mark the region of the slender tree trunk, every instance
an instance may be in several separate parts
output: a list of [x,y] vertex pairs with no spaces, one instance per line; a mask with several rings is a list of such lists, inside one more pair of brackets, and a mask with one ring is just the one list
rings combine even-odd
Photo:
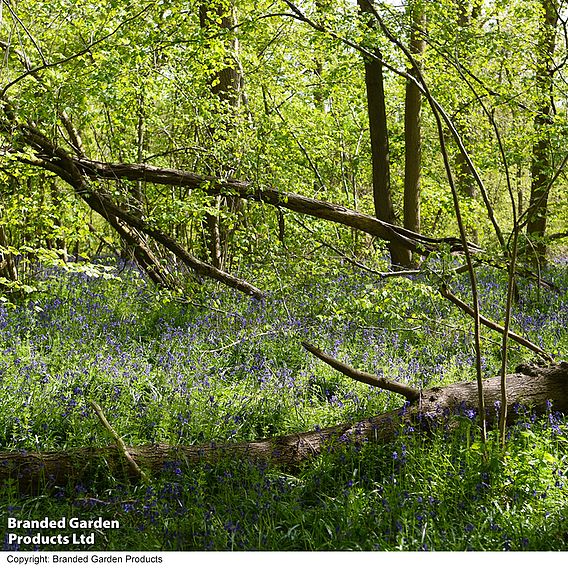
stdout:
[[395,219],[390,190],[390,167],[389,148],[382,66],[377,60],[365,61],[365,80],[367,91],[367,97],[372,158],[373,199],[376,217],[393,224]]
[[[209,252],[212,265],[220,269],[223,265],[223,239],[221,226],[221,222],[219,214],[215,214],[207,213],[205,217],[207,229],[207,237],[209,248]],[[213,203],[218,212],[219,212],[224,199],[220,196],[213,197]]]
[[[238,107],[241,101],[241,93],[243,82],[242,74],[237,61],[239,47],[237,38],[233,35],[226,40],[225,47],[226,57],[225,66],[213,74],[210,81],[212,93],[218,96],[225,101],[229,101],[231,106]],[[237,24],[235,11],[233,3],[225,2],[216,0],[207,4],[201,4],[199,10],[200,24],[202,29],[206,30],[214,26],[224,31],[233,31]]]
[[[141,86],[141,92],[139,96],[138,103],[137,132],[137,163],[143,163],[144,159],[145,136],[146,132],[145,123],[145,98],[143,88]],[[144,199],[144,189],[142,181],[138,181],[135,190],[135,197],[140,207],[142,207]]]
[[[212,75],[210,84],[213,95],[218,97],[220,101],[228,103],[229,107],[237,109],[240,105],[243,97],[243,85],[244,81],[241,67],[238,62],[238,55],[239,47],[237,38],[233,35],[226,40],[225,49],[227,54],[226,65]],[[228,248],[229,232],[223,225],[220,214],[213,214],[207,213],[205,221],[209,253],[212,265],[219,269],[223,268],[228,255]],[[199,9],[200,23],[202,29],[206,30],[214,26],[226,31],[235,29],[237,23],[234,5],[230,2],[215,1],[208,4],[201,4]],[[232,213],[242,208],[237,198],[225,197],[219,197],[213,202],[218,211],[227,206]],[[224,129],[227,133],[232,127],[230,120],[225,122]],[[209,132],[213,134],[212,127]]]
[[553,100],[553,88],[555,37],[558,18],[558,0],[542,0],[542,14],[537,51],[537,65],[535,81],[536,92],[539,100],[537,111],[534,121],[535,139],[532,150],[531,169],[531,190],[529,208],[530,212],[527,227],[527,235],[533,241],[535,263],[542,264],[546,259],[546,244],[544,240],[546,229],[548,210],[549,185],[553,174],[552,151],[549,141],[549,128],[553,122],[554,109]]
[[[383,65],[376,59],[366,59],[364,63],[371,150],[373,195],[375,214],[377,218],[391,224],[396,224],[396,220],[391,195],[389,142],[384,86]],[[411,252],[396,243],[388,243],[392,266],[410,266]],[[368,4],[365,0],[359,0],[359,7],[362,12],[370,12]]]
[[[405,169],[404,192],[404,227],[416,232],[420,232],[420,184],[422,147],[421,142],[421,115],[422,95],[414,81],[407,80],[406,85],[405,114]],[[425,16],[422,8],[417,2],[412,2],[409,7],[411,19],[410,50],[419,64],[425,49],[425,42],[422,35],[425,24]],[[416,77],[417,73],[415,69],[410,69],[409,73]]]
[[[58,190],[56,181],[52,180],[50,183],[50,187],[51,199],[56,211],[59,211],[62,205],[62,202]],[[68,255],[67,244],[64,238],[58,237],[54,242],[55,248],[61,252],[57,253],[60,255],[64,262],[68,262]],[[57,227],[63,227],[63,223],[60,219],[56,217],[55,219],[55,223]]]

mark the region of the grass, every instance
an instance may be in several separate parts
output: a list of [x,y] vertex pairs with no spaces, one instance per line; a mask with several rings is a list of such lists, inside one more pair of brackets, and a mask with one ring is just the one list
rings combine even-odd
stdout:
[[[248,440],[352,421],[401,406],[401,398],[349,380],[308,355],[299,344],[305,338],[356,367],[421,387],[474,379],[471,322],[435,294],[426,281],[387,280],[380,282],[345,267],[329,267],[326,273],[288,275],[265,301],[259,302],[213,286],[204,286],[184,305],[156,292],[133,270],[105,271],[106,275],[45,270],[41,275],[45,290],[17,308],[0,307],[0,447],[4,450],[51,450],[111,443],[87,402],[95,399],[128,445],[153,443],[188,444],[210,441]],[[94,550],[230,550],[551,550],[564,549],[568,533],[566,490],[567,421],[555,413],[537,420],[526,408],[511,431],[505,455],[491,439],[485,461],[476,438],[476,425],[465,418],[457,432],[437,431],[430,438],[404,431],[389,445],[338,446],[292,473],[242,461],[192,467],[175,467],[147,483],[126,486],[104,474],[86,486],[48,487],[38,496],[19,495],[9,483],[0,489],[0,526],[6,526],[6,518],[32,519],[68,517],[118,519],[121,529],[97,532]],[[561,263],[548,274],[561,291],[543,294],[526,282],[513,322],[525,335],[562,359],[568,352],[568,277]],[[489,269],[480,274],[484,314],[502,320],[503,279]],[[491,376],[499,372],[498,336],[486,332],[484,342],[484,373]],[[513,346],[511,365],[532,358],[526,350]],[[69,546],[38,546],[41,550],[74,549]],[[463,293],[466,284],[456,280],[453,288]]]

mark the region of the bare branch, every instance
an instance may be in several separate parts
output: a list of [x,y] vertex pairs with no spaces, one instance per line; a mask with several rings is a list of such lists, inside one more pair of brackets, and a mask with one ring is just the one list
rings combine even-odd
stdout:
[[324,362],[343,374],[357,381],[402,395],[410,402],[417,401],[420,397],[420,391],[408,385],[404,384],[355,369],[344,363],[332,357],[306,341],[302,341],[302,345],[305,349]]
[[90,403],[102,424],[111,435],[116,442],[117,446],[120,450],[137,476],[143,479],[147,479],[147,475],[140,468],[130,454],[124,442],[108,421],[101,407],[96,402],[92,401]]
[[[541,348],[533,343],[529,340],[511,331],[508,332],[509,337],[516,342],[526,347],[546,360],[550,362],[554,361],[552,356]],[[472,316],[474,315],[474,310],[447,289],[448,288],[443,287],[438,290],[442,296],[450,301],[466,313]],[[504,328],[500,325],[480,315],[480,322],[487,327],[502,334],[505,332]]]

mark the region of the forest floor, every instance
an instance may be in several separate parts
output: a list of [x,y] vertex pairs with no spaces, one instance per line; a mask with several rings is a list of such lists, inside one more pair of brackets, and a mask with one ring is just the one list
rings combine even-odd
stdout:
[[[347,379],[311,356],[299,344],[306,339],[354,367],[421,388],[475,379],[474,353],[471,321],[437,294],[426,280],[387,279],[382,281],[347,266],[322,270],[274,265],[263,286],[276,291],[261,302],[212,285],[203,285],[185,304],[152,289],[134,269],[102,265],[96,270],[44,269],[39,275],[43,288],[18,307],[0,306],[0,450],[47,451],[83,446],[98,447],[114,443],[88,403],[95,400],[128,446],[161,442],[173,445],[250,440],[353,421],[401,406],[403,398]],[[476,418],[463,417],[458,431],[437,430],[429,438],[406,429],[389,445],[340,445],[306,463],[299,471],[289,472],[240,460],[189,467],[174,462],[161,477],[129,485],[111,477],[103,464],[89,485],[70,483],[62,488],[47,484],[38,496],[21,495],[11,483],[0,488],[0,526],[7,527],[8,519],[81,518],[118,520],[120,529],[96,529],[94,544],[39,544],[14,541],[10,533],[33,538],[37,529],[6,530],[3,550],[565,550],[568,540],[568,420],[554,412],[538,420],[529,408],[520,408],[503,453],[492,434],[486,448],[480,446]],[[568,360],[568,268],[559,260],[544,275],[558,287],[554,292],[524,281],[514,312],[513,328],[561,360]],[[505,278],[489,268],[480,272],[483,314],[502,322]],[[483,331],[483,373],[488,377],[500,373],[500,339],[494,332]],[[510,368],[533,357],[523,347],[511,346]],[[454,292],[466,294],[466,278],[452,282]]]

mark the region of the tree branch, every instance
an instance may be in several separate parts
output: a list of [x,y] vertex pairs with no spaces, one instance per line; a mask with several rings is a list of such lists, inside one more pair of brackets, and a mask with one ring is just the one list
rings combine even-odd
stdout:
[[[153,166],[146,164],[108,163],[84,159],[73,159],[74,163],[84,174],[93,179],[125,179],[133,181],[142,180],[146,182],[164,185],[173,185],[195,189],[199,188],[209,195],[233,195],[245,199],[250,199],[315,217],[339,223],[388,241],[396,241],[414,251],[433,251],[443,244],[448,244],[453,252],[462,250],[460,239],[454,237],[432,238],[380,220],[372,216],[352,210],[343,206],[268,187],[259,187],[250,182],[233,179],[222,179],[212,176],[201,175],[193,172]],[[470,247],[478,252],[482,249],[469,242]]]
[[90,403],[102,424],[111,435],[116,442],[117,446],[120,450],[137,476],[143,479],[149,479],[145,473],[131,456],[124,442],[108,421],[101,407],[96,402],[92,401]]
[[302,345],[305,349],[324,362],[343,374],[357,381],[402,395],[410,402],[417,401],[420,397],[420,391],[410,386],[388,379],[355,369],[344,363],[332,357],[306,341],[302,341]]
[[73,187],[77,196],[84,200],[89,206],[115,227],[114,217],[132,228],[151,237],[167,249],[198,274],[218,281],[258,299],[264,298],[264,293],[244,280],[218,269],[209,264],[198,259],[192,255],[172,237],[137,216],[114,203],[109,196],[95,190],[82,170],[78,165],[78,159],[72,157],[62,148],[58,147],[36,128],[30,125],[17,124],[15,117],[11,116],[9,104],[5,102],[7,120],[0,120],[0,131],[9,132],[16,128],[21,135],[21,141],[33,148],[37,155],[36,159],[22,158],[23,162],[30,163],[53,172]]
[[[509,337],[519,344],[524,346],[545,359],[546,361],[553,362],[554,360],[552,356],[541,348],[527,339],[511,331],[508,332]],[[470,316],[474,316],[474,310],[452,293],[446,288],[446,287],[441,287],[439,291],[442,296],[450,301]],[[480,323],[489,328],[502,334],[506,331],[504,328],[495,322],[480,315]]]

